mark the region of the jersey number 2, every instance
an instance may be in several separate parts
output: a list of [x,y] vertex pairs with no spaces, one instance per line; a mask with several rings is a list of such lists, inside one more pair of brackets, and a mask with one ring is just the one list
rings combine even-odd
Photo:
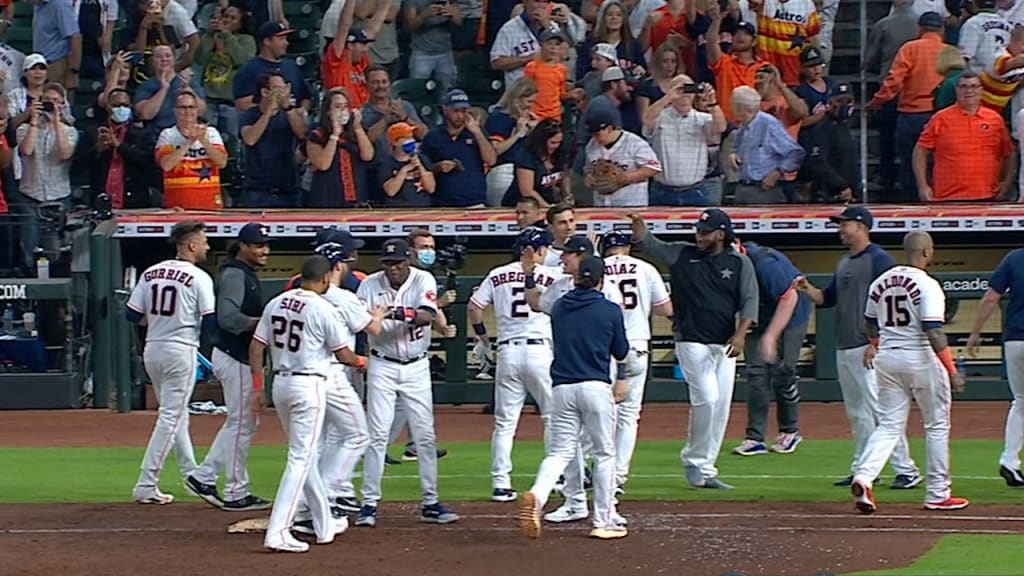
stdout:
[[172,285],[166,285],[162,287],[156,283],[151,286],[151,296],[150,294],[151,306],[150,315],[155,316],[163,316],[167,317],[175,315],[176,310],[178,293],[176,287]]
[[[290,323],[285,317],[279,316],[272,316],[273,334],[273,345],[281,350],[287,345],[288,351],[295,353],[300,349],[302,337],[301,337],[304,326],[304,322],[297,320],[292,320]],[[287,344],[282,340],[287,331]]]
[[513,318],[525,318],[529,317],[529,311],[527,307],[527,301],[525,295],[525,287],[512,287],[512,295],[513,299],[511,303],[511,309],[510,316]]
[[622,299],[622,305],[624,310],[632,310],[638,307],[637,279],[624,279],[618,283]]
[[887,295],[884,299],[886,306],[886,318],[885,327],[903,327],[910,325],[910,313],[907,307],[908,295]]

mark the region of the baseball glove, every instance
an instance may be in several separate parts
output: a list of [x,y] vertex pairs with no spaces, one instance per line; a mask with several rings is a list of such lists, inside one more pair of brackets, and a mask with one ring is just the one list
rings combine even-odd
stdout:
[[613,162],[606,159],[599,159],[591,164],[590,169],[590,175],[593,182],[592,188],[599,194],[610,194],[615,192],[622,187],[619,182],[619,179],[624,172],[623,169]]

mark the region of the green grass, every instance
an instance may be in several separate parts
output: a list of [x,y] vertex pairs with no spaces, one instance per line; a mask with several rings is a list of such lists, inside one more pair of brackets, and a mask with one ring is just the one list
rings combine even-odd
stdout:
[[847,576],[1018,576],[1024,572],[1016,553],[1024,547],[1024,536],[1000,535],[951,535],[943,538],[928,552],[908,567],[899,569],[863,572]]
[[[847,475],[853,447],[848,440],[806,441],[794,455],[771,455],[746,458],[727,453],[737,442],[728,440],[719,461],[721,477],[737,487],[732,491],[697,491],[686,486],[678,456],[682,441],[644,441],[639,444],[628,489],[629,499],[666,500],[705,500],[816,502],[841,502],[848,494],[831,486],[832,481]],[[0,503],[105,502],[128,502],[144,450],[139,448],[0,448]],[[955,492],[977,503],[1006,503],[1007,491],[996,472],[1001,442],[985,440],[962,440],[952,443]],[[486,442],[443,444],[452,454],[439,463],[439,487],[442,498],[450,500],[486,500],[490,494],[490,447]],[[254,493],[272,499],[285,462],[284,446],[255,446],[251,452],[249,466]],[[415,462],[386,468],[384,495],[387,501],[419,500],[419,487]],[[514,452],[514,487],[524,491],[531,483],[542,455],[541,444],[534,442],[518,443]],[[179,496],[183,495],[175,461],[171,456],[164,472],[160,489]],[[882,503],[902,502],[919,503],[923,497],[922,491],[885,491],[878,494]],[[924,464],[924,442],[915,441],[911,449],[920,466]],[[893,472],[887,469],[883,474],[890,480]],[[201,458],[206,448],[199,448],[196,455]],[[390,453],[398,455],[401,449],[395,446]]]

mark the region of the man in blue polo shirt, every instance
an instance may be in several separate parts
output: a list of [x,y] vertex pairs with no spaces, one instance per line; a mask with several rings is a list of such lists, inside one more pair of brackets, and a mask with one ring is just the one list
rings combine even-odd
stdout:
[[293,60],[285,58],[288,47],[287,35],[293,31],[278,22],[266,22],[257,29],[256,39],[259,44],[259,52],[256,58],[252,59],[236,72],[233,83],[235,106],[241,112],[255,105],[258,91],[257,82],[259,77],[270,72],[279,72],[290,85],[294,103],[308,112],[312,106],[312,93],[301,70]]
[[1020,453],[1024,445],[1024,249],[1016,249],[1007,254],[996,269],[989,281],[989,286],[982,298],[975,316],[975,321],[967,345],[968,355],[976,356],[981,340],[981,332],[986,322],[998,306],[1003,294],[1010,291],[1010,298],[1004,314],[1003,356],[1005,363],[1008,382],[1013,398],[1006,420],[1004,450],[1001,455],[999,472],[1009,487],[1024,487],[1024,475],[1021,471]]
[[791,286],[801,273],[784,254],[772,248],[761,246],[754,242],[739,243],[739,250],[747,255],[754,267],[759,287],[759,315],[758,322],[746,341],[745,354],[748,379],[747,399],[748,409],[748,422],[745,441],[733,450],[737,455],[750,456],[769,453],[765,438],[770,401],[774,394],[777,408],[778,437],[771,450],[778,453],[793,453],[802,439],[799,433],[798,418],[799,392],[796,383],[796,368],[812,307],[811,299]]
[[463,90],[453,89],[446,95],[443,108],[444,123],[434,127],[426,134],[420,150],[433,163],[436,180],[436,191],[434,195],[434,205],[440,207],[484,207],[486,199],[485,165],[494,166],[497,160],[495,151],[488,138],[484,135],[476,118],[468,112],[470,104],[467,94]]
[[305,115],[300,107],[290,105],[290,90],[282,74],[278,72],[271,72],[261,76],[257,81],[259,88],[256,105],[242,113],[239,120],[241,138],[245,146],[245,176],[241,206],[249,208],[289,208],[298,206],[298,174],[294,152],[300,139],[306,137],[307,128]]

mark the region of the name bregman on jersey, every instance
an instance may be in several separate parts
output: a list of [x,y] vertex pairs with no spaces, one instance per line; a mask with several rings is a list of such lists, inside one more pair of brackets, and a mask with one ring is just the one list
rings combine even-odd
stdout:
[[186,287],[191,287],[193,284],[194,277],[190,274],[182,270],[178,270],[170,268],[158,268],[146,271],[143,275],[143,281],[148,282],[156,280],[166,280],[178,282]]
[[[525,273],[521,271],[516,272],[503,272],[490,276],[492,286],[496,288],[509,283],[523,284],[525,281]],[[536,272],[534,276],[536,284],[545,288],[551,286],[555,279],[542,273]]]
[[906,291],[909,298],[915,306],[919,305],[921,301],[921,291],[914,279],[910,277],[898,274],[894,274],[883,279],[874,289],[870,295],[871,300],[878,303],[884,293],[891,288],[902,288]]

